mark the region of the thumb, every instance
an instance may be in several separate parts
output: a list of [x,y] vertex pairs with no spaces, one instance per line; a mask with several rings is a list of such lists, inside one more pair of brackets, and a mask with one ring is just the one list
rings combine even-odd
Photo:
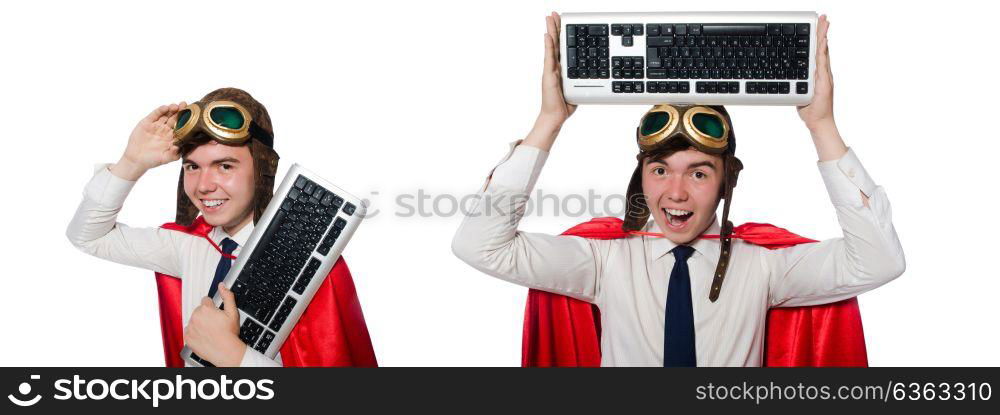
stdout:
[[225,287],[224,283],[220,282],[219,285],[219,292],[223,300],[224,310],[225,314],[232,319],[238,319],[239,313],[237,309],[234,293]]

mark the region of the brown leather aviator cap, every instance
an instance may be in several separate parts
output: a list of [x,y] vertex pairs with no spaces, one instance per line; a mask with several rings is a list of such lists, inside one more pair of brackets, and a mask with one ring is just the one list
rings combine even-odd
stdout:
[[[205,103],[204,107],[198,109],[211,111],[213,103],[225,102],[237,104],[230,108],[237,108],[247,125],[242,129],[247,135],[231,141],[222,141],[212,133],[212,126],[205,127],[201,126],[196,130],[184,131],[183,140],[180,144],[182,155],[211,140],[227,145],[239,146],[244,145],[248,146],[254,162],[254,195],[253,199],[254,223],[259,220],[271,199],[279,158],[273,147],[273,128],[266,108],[245,91],[235,88],[220,88],[208,94],[195,104]],[[184,171],[182,166],[178,182],[176,210],[176,223],[186,226],[190,225],[199,214],[199,210],[188,197],[184,190]],[[226,126],[226,120],[218,119],[213,122]]]

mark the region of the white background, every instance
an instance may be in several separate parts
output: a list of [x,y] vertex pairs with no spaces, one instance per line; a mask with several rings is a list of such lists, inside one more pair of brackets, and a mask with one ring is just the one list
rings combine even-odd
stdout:
[[[518,365],[525,289],[482,275],[452,256],[449,243],[461,217],[397,217],[396,195],[417,192],[462,196],[475,191],[511,141],[523,137],[537,115],[545,13],[551,11],[768,10],[815,10],[828,13],[838,126],[878,184],[886,187],[909,267],[901,278],[860,298],[871,365],[999,365],[998,292],[995,174],[998,153],[995,13],[992,3],[951,1],[934,8],[919,2],[614,2],[602,1],[463,2],[280,2],[7,2],[0,11],[0,107],[3,186],[0,291],[0,365],[48,366],[163,365],[153,273],[107,262],[76,252],[63,235],[95,163],[117,161],[134,124],[158,104],[196,99],[216,87],[235,86],[248,90],[271,111],[282,173],[296,161],[342,187],[371,200],[380,213],[362,225],[346,252],[381,366]],[[815,165],[816,155],[806,130],[791,107],[731,107],[745,169],[735,196],[733,222],[771,222],[815,239],[839,237],[840,229]],[[548,193],[622,194],[634,164],[634,128],[646,106],[582,106],[566,125],[537,186]],[[119,218],[124,224],[154,226],[173,219],[177,163],[150,171],[135,188]],[[553,216],[527,217],[521,229],[557,233],[590,217]]]

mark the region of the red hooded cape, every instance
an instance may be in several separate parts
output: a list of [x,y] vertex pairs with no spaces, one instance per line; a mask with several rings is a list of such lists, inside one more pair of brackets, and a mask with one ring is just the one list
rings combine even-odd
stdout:
[[[836,366],[867,367],[867,355],[857,298],[850,299],[826,305],[769,309],[766,329],[764,367]],[[600,313],[597,307],[589,303],[564,296],[536,290],[529,290],[525,314],[522,345],[522,367],[600,367]],[[768,224],[747,223],[734,228],[734,237],[770,249],[778,249],[803,243],[817,242]],[[621,227],[623,222],[617,218],[598,218],[569,229],[563,234],[595,239],[617,239],[629,236]]]
[[[376,367],[377,362],[350,272],[342,256],[331,270],[280,350],[284,367],[320,367],[343,366]],[[183,347],[183,335],[181,305],[181,279],[161,273],[156,273],[162,336],[166,367],[184,367],[184,363],[179,354]],[[164,224],[164,228],[207,238],[212,226],[207,224],[202,217],[198,217],[189,227],[171,223]]]

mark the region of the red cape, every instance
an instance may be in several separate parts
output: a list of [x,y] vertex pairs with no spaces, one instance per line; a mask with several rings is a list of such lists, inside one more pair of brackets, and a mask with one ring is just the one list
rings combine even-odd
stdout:
[[[376,367],[377,362],[350,272],[342,256],[335,264],[280,350],[284,367],[320,367],[343,366]],[[181,279],[164,274],[156,273],[162,336],[166,367],[183,367],[184,363],[179,354],[184,345],[181,311]],[[167,223],[161,227],[207,238],[212,227],[199,216],[190,226],[186,227],[173,223]]]
[[[836,366],[867,367],[867,355],[857,298],[825,305],[790,308],[776,308],[768,311],[764,363],[767,367],[808,366]],[[529,290],[525,314],[522,347],[522,367],[600,367],[600,313],[597,307],[589,303],[564,296],[536,290]],[[772,250],[804,243],[817,242],[768,224],[747,223],[734,228],[734,237]],[[563,234],[595,239],[617,239],[627,237],[628,233],[621,229],[622,221],[616,218],[598,218],[571,228]]]

